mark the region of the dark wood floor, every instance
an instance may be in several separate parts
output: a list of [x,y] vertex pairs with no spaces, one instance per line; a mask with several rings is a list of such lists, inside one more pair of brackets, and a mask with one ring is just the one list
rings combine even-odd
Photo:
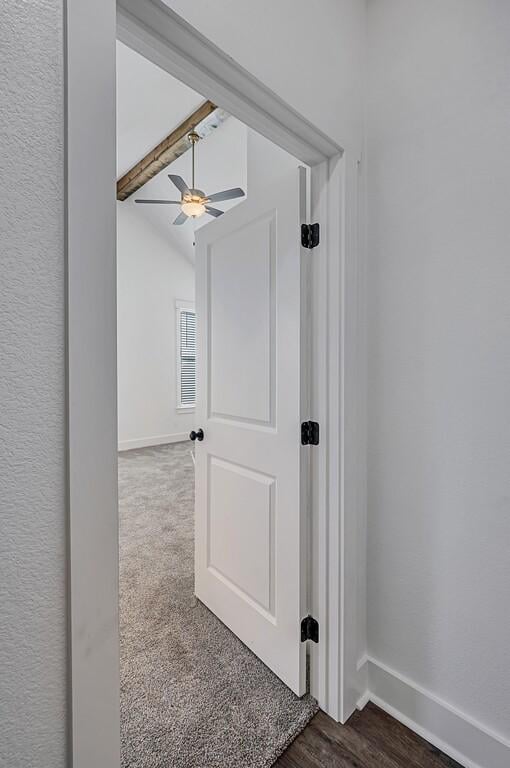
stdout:
[[275,764],[275,768],[462,768],[458,763],[450,758],[371,703],[360,712],[354,713],[346,725],[342,726],[320,711]]

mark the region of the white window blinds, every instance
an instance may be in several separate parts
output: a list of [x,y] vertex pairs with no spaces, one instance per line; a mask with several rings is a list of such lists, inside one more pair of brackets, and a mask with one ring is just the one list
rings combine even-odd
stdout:
[[196,393],[196,376],[195,372],[196,360],[196,320],[195,311],[181,307],[178,312],[179,322],[179,346],[180,350],[179,369],[179,386],[180,396],[179,407],[192,407],[195,405]]

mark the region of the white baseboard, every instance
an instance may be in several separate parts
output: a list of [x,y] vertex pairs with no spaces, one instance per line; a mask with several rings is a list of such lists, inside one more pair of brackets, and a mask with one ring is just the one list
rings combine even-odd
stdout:
[[360,670],[366,664],[368,681],[368,689],[359,699],[357,708],[362,709],[369,700],[448,755],[466,768],[508,768],[510,764],[510,742],[502,736],[492,731],[471,717],[447,703],[404,676],[371,657],[360,659]]
[[369,700],[368,679],[368,657],[366,653],[358,660],[356,667],[356,681],[355,688],[358,692],[359,696],[356,702],[356,709],[362,710]]
[[363,710],[370,700],[370,693],[367,689],[360,697],[357,702],[356,706],[357,710]]
[[162,435],[145,438],[139,438],[119,441],[118,446],[118,452],[126,451],[138,448],[148,447],[185,441],[189,439],[189,434],[186,432]]

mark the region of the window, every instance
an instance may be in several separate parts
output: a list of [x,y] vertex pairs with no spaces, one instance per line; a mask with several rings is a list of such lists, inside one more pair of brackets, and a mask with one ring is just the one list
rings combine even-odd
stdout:
[[196,391],[196,318],[194,305],[189,302],[177,302],[177,408],[191,408],[195,407]]

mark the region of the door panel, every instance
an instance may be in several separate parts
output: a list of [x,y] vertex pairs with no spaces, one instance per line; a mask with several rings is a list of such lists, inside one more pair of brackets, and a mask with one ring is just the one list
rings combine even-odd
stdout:
[[261,198],[251,194],[246,201],[196,232],[197,390],[197,427],[203,427],[205,439],[196,445],[195,587],[197,596],[299,696],[305,690],[305,654],[300,639],[300,620],[304,612],[303,545],[304,527],[301,520],[302,458],[300,431],[302,394],[301,275],[303,254],[300,243],[300,225],[304,218],[304,169],[293,170]]
[[268,425],[272,424],[275,398],[275,325],[276,223],[272,213],[225,237],[210,246],[209,258],[210,302],[209,328],[210,332],[210,374],[211,380],[210,415]]
[[209,472],[210,502],[208,529],[208,568],[222,577],[231,589],[236,590],[242,599],[274,617],[275,595],[274,570],[275,552],[274,508],[275,502],[275,478],[210,456]]

